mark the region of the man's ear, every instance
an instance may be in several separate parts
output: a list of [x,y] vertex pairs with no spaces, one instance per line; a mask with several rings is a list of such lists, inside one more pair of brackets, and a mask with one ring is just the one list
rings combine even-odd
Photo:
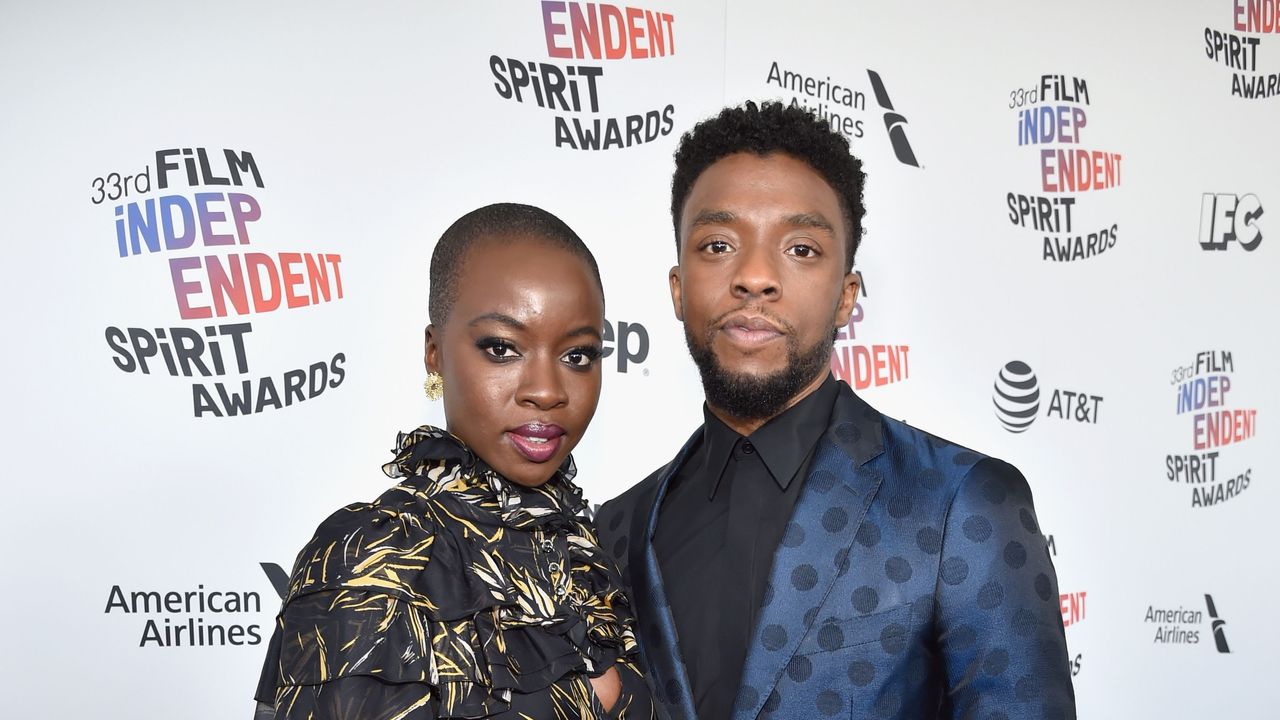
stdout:
[[843,278],[840,298],[833,321],[834,327],[838,329],[845,326],[849,323],[852,313],[857,303],[861,282],[860,274],[853,272],[849,272]]
[[676,265],[671,268],[669,272],[669,279],[671,298],[676,319],[683,322],[682,288],[680,274],[680,266]]

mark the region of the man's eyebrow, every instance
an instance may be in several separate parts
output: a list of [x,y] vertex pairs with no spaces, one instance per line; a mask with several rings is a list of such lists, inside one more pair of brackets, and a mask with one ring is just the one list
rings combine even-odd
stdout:
[[707,225],[720,225],[729,224],[735,221],[737,217],[733,212],[722,210],[705,210],[698,213],[692,221],[690,227],[695,228]]
[[512,317],[503,313],[493,312],[489,312],[478,316],[469,322],[467,326],[474,326],[485,321],[495,321],[517,330],[526,330],[526,325]]
[[824,230],[833,235],[835,234],[835,229],[831,222],[819,213],[800,213],[787,216],[783,221],[789,225],[800,227],[806,227],[820,229]]

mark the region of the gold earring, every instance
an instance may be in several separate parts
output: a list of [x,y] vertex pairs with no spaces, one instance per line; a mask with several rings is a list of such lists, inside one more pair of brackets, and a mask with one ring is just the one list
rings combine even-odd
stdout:
[[435,401],[439,400],[443,395],[444,389],[443,376],[437,372],[429,372],[426,379],[423,384],[424,391],[429,400]]

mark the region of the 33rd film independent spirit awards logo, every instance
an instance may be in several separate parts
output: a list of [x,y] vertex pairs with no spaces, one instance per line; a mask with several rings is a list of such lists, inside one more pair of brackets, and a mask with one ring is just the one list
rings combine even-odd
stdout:
[[201,379],[191,384],[191,408],[195,417],[242,416],[285,407],[311,399],[344,382],[346,354],[337,351],[330,358],[274,375],[232,380],[230,376],[251,376],[252,322],[224,322],[257,314],[299,309],[343,299],[341,254],[321,252],[242,252],[239,248],[250,244],[254,223],[262,217],[261,203],[246,187],[266,188],[257,162],[251,151],[174,148],[155,151],[154,163],[133,174],[109,173],[92,181],[91,204],[114,203],[115,251],[121,262],[147,263],[157,256],[166,257],[174,307],[183,324],[166,327],[108,326],[103,333],[114,363],[123,373],[161,374]]
[[1209,60],[1231,70],[1231,96],[1247,99],[1268,99],[1280,95],[1280,64],[1274,51],[1280,43],[1280,0],[1218,0],[1217,4],[1221,12],[1229,12],[1229,31],[1207,26],[1204,30],[1204,53]]
[[[765,86],[770,93],[780,89],[790,93],[789,105],[810,110],[819,118],[826,121],[832,129],[848,137],[856,152],[858,140],[864,137],[867,96],[863,79],[847,70],[835,78],[826,73],[808,74],[809,70],[797,68],[773,59],[765,75]],[[880,109],[887,138],[898,161],[905,165],[916,167],[920,166],[906,133],[907,118],[894,105],[881,75],[874,70],[866,69],[866,79]]]
[[1237,402],[1233,386],[1235,355],[1227,350],[1197,352],[1193,362],[1175,367],[1171,373],[1170,386],[1174,389],[1175,414],[1186,421],[1186,443],[1177,452],[1166,455],[1166,478],[1168,482],[1185,486],[1190,490],[1189,506],[1202,508],[1216,505],[1236,498],[1249,487],[1253,470],[1232,457],[1235,446],[1254,437],[1257,429],[1257,409],[1232,407]]
[[1045,407],[1045,417],[1068,422],[1087,424],[1097,424],[1104,397],[1077,389],[1051,388],[1052,392],[1047,403],[1042,403],[1041,388],[1036,374],[1028,364],[1020,360],[1009,361],[998,373],[994,385],[993,400],[996,417],[1005,429],[1012,433],[1022,433],[1028,430],[1039,416],[1041,407]]
[[672,133],[675,109],[672,104],[627,115],[616,115],[614,108],[605,109],[606,66],[595,64],[577,63],[573,60],[657,62],[676,53],[675,17],[670,12],[600,3],[542,1],[540,16],[548,61],[492,55],[489,59],[495,90],[501,98],[519,103],[530,103],[553,113],[553,135],[555,147],[582,150],[613,150],[641,145]]
[[1231,652],[1225,630],[1226,621],[1212,595],[1205,593],[1203,607],[1198,603],[1188,606],[1161,606],[1149,605],[1145,612],[1144,623],[1155,626],[1153,644],[1166,646],[1207,644],[1207,637],[1211,636],[1218,653],[1226,654]]
[[1118,223],[1084,226],[1077,214],[1077,204],[1089,194],[1117,187],[1121,184],[1122,154],[1083,147],[1091,111],[1089,89],[1086,79],[1061,75],[1042,75],[1036,84],[1010,92],[1008,107],[1016,112],[1017,146],[1037,148],[1040,192],[1035,194],[1007,193],[1008,217],[1014,226],[1035,231],[1042,239],[1042,261],[1069,262],[1096,257],[1115,246],[1118,238]]
[[861,282],[860,300],[855,306],[849,324],[837,332],[831,360],[831,370],[837,380],[843,380],[852,387],[859,390],[900,382],[909,378],[909,344],[867,344],[858,341],[856,325],[866,319],[864,303],[868,295],[862,272],[856,272]]

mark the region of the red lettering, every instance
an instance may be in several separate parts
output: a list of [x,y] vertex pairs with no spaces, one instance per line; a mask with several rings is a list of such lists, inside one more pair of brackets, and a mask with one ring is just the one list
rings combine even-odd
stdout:
[[547,50],[550,57],[557,58],[570,58],[574,55],[569,48],[558,46],[557,39],[564,34],[565,26],[554,21],[552,17],[553,13],[563,13],[565,9],[565,3],[545,0],[542,4],[542,13]]
[[303,282],[303,276],[292,269],[296,265],[302,263],[302,256],[298,253],[280,253],[280,267],[286,302],[289,308],[303,307],[309,304],[308,296],[304,295],[300,296],[295,294],[294,288]]
[[606,59],[620,59],[626,56],[627,49],[626,28],[622,13],[618,8],[612,5],[602,4],[599,8],[602,20],[605,55]]
[[[260,253],[250,253],[245,255],[246,269],[256,312],[270,312],[279,308],[281,297],[280,281],[275,264],[270,256]],[[262,270],[267,272],[267,279],[270,290],[270,295],[264,295]]]
[[570,14],[570,26],[573,32],[575,57],[581,59],[585,57],[584,48],[590,51],[590,57],[600,59],[601,55],[600,36],[598,18],[595,13],[588,13],[585,17],[581,4],[575,3],[569,6]]
[[647,48],[640,48],[636,40],[644,38],[644,29],[636,24],[644,18],[644,11],[638,8],[629,7],[625,9],[627,24],[627,28],[629,35],[631,56],[635,59],[645,59],[649,57],[649,53]]
[[191,269],[198,269],[200,265],[200,257],[186,257],[184,258],[174,258],[169,261],[173,286],[180,315],[183,319],[204,319],[212,317],[211,309],[207,306],[190,306],[189,296],[202,290],[201,284],[197,281],[189,281],[184,278],[184,271]]
[[205,261],[210,283],[210,288],[217,316],[224,318],[227,314],[226,302],[228,298],[238,315],[245,315],[250,312],[239,255],[232,254],[226,257],[226,261],[231,270],[228,275],[218,256],[206,256]]

